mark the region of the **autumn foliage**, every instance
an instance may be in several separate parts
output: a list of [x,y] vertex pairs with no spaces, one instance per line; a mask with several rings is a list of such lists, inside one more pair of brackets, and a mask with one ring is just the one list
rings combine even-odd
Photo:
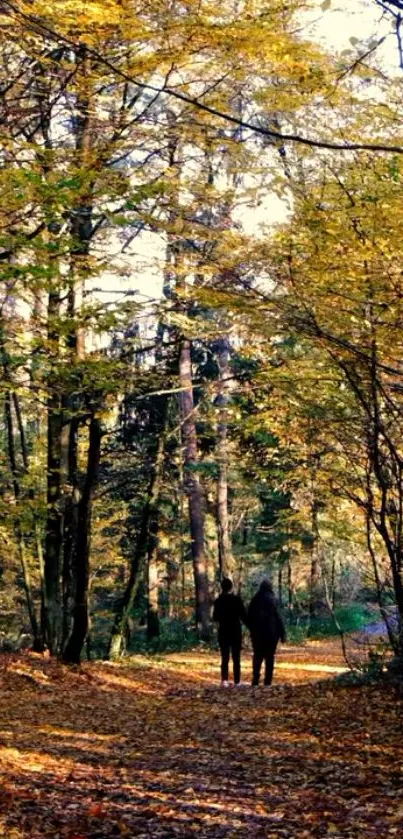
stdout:
[[335,673],[344,667],[336,646],[327,644],[300,649],[286,648],[279,657],[275,685],[270,689],[245,687],[223,690],[218,687],[218,657],[212,654],[188,653],[151,660],[136,658],[124,665],[93,664],[74,671],[32,655],[7,658],[1,665],[1,809],[0,834],[8,839],[93,839],[105,837],[190,837],[197,834],[206,839],[230,838],[293,839],[297,836],[365,839],[399,836],[403,826],[401,715],[403,698],[390,689],[377,686],[343,687],[334,682]]

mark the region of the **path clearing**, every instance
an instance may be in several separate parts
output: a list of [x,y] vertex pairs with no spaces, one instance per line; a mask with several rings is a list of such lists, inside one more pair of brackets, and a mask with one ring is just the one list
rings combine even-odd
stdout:
[[335,839],[399,839],[403,829],[403,779],[402,702],[390,688],[341,688],[323,678],[329,668],[339,669],[344,665],[335,646],[322,644],[308,648],[285,648],[280,655],[273,689],[218,689],[218,655],[189,653],[146,659],[140,656],[123,665],[90,664],[75,672],[31,655],[0,660],[0,780],[0,835],[10,839],[104,839],[108,837],[132,837],[174,839],[302,839],[328,837]]

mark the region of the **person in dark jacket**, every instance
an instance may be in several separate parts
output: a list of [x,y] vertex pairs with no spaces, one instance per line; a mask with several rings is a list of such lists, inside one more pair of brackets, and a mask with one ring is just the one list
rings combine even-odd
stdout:
[[229,658],[232,654],[234,680],[235,686],[241,683],[241,665],[242,629],[241,622],[247,623],[246,611],[241,597],[233,593],[233,585],[231,579],[223,578],[221,585],[221,593],[214,603],[213,614],[213,619],[218,625],[218,638],[221,654],[221,674],[222,686],[228,687]]
[[262,663],[265,661],[265,671],[264,684],[268,686],[272,683],[275,653],[278,641],[285,642],[285,627],[273,591],[272,585],[268,580],[264,580],[250,603],[248,613],[248,623],[251,635],[253,650],[253,678],[252,685],[257,686],[259,682]]

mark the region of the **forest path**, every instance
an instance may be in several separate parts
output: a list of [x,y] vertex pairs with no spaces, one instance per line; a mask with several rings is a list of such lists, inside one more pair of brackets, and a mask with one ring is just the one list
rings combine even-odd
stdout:
[[[10,839],[103,839],[107,837],[184,839],[301,839],[329,837],[336,839],[400,839],[403,827],[403,703],[390,688],[372,686],[345,688],[326,677],[326,668],[343,668],[338,642],[326,642],[301,648],[284,647],[280,653],[273,688],[220,689],[217,685],[219,665],[218,654],[193,652],[150,658],[137,656],[120,664],[92,663],[74,671],[30,654],[0,659],[0,835]],[[249,677],[250,663],[246,659],[243,672]]]

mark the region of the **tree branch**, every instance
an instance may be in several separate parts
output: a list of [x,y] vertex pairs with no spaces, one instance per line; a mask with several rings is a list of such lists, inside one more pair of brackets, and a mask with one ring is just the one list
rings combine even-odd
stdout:
[[[289,141],[310,147],[330,150],[349,151],[356,150],[403,154],[403,146],[380,143],[365,143],[349,142],[341,143],[323,140],[318,140],[293,133],[286,133],[264,128],[203,103],[200,99],[189,96],[177,90],[164,86],[160,88],[138,80],[115,65],[93,48],[86,45],[87,53],[107,68],[115,75],[141,89],[152,91],[157,94],[163,94],[197,108],[220,119],[251,131],[281,142]],[[34,32],[59,43],[63,43],[76,50],[79,48],[80,44],[44,24],[33,16],[24,13],[8,0],[2,0],[2,5],[6,7],[25,22]]]

